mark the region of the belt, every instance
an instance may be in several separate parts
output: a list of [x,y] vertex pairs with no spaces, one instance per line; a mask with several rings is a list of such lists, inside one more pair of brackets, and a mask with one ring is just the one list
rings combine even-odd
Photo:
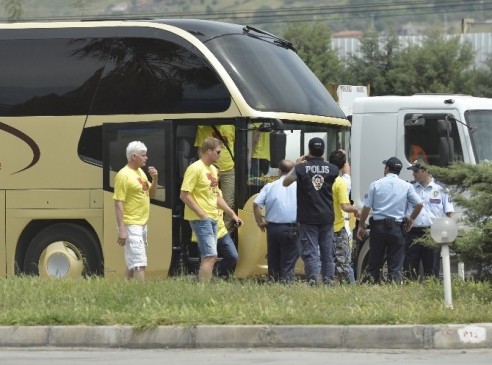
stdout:
[[410,232],[417,233],[423,233],[425,230],[431,228],[429,227],[412,227],[410,230]]
[[[382,224],[386,221],[384,219],[382,220],[374,220],[373,219],[372,224]],[[395,223],[401,224],[403,222],[399,221],[395,221]]]
[[296,226],[297,224],[296,222],[288,223],[282,223],[268,222],[269,225],[280,225],[278,226],[282,225],[292,227]]

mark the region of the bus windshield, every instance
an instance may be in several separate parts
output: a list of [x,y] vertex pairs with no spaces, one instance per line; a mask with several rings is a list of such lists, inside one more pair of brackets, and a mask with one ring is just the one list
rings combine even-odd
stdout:
[[345,118],[344,114],[330,96],[327,90],[307,66],[303,62],[295,52],[291,50],[268,41],[245,35],[234,34],[215,38],[204,43],[219,60],[233,80],[249,105],[254,109],[261,111],[282,112]]
[[[279,146],[270,146],[269,132],[259,132],[257,128],[262,123],[253,121],[248,126],[248,155],[236,160],[236,164],[243,164],[249,170],[248,178],[246,182],[246,186],[240,186],[240,191],[245,191],[247,195],[244,200],[245,201],[255,194],[259,192],[264,185],[277,179],[278,177],[278,161],[274,162],[270,152]],[[326,161],[333,150],[341,149],[348,150],[349,146],[349,128],[332,125],[309,123],[284,120],[283,122],[285,127],[286,141],[285,150],[281,154],[287,159],[295,162],[298,157],[308,154],[308,143],[311,138],[317,137],[322,138],[325,142],[325,152],[323,157]]]
[[471,140],[475,154],[477,163],[488,161],[492,161],[492,145],[490,142],[492,139],[492,131],[489,124],[492,122],[492,110],[470,110],[465,112],[465,120],[469,126],[475,129],[475,133],[470,133]]

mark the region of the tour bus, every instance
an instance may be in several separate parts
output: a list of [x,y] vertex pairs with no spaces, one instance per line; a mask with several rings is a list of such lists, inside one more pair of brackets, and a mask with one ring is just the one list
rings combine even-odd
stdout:
[[[198,126],[234,126],[235,138],[229,147],[234,157],[235,189],[235,209],[245,224],[232,234],[240,254],[235,277],[248,277],[267,274],[266,236],[256,225],[252,211],[252,201],[264,184],[275,179],[280,158],[294,159],[306,153],[308,140],[315,136],[325,139],[327,153],[337,148],[349,149],[349,122],[323,85],[301,60],[290,42],[253,27],[202,20],[174,19],[170,20],[146,20],[16,23],[0,24],[0,278],[24,274],[61,277],[77,277],[93,275],[122,278],[125,270],[124,251],[118,244],[113,196],[115,174],[127,163],[125,149],[129,142],[136,140],[144,142],[148,148],[148,165],[156,167],[160,176],[157,194],[151,201],[148,242],[148,276],[165,277],[195,270],[199,261],[197,245],[192,242],[189,224],[183,218],[183,203],[179,200],[180,188],[185,168],[197,158],[196,134]],[[254,135],[259,133],[268,149],[265,168],[261,174],[252,172],[251,161]],[[297,272],[302,272],[302,265],[298,263]]]

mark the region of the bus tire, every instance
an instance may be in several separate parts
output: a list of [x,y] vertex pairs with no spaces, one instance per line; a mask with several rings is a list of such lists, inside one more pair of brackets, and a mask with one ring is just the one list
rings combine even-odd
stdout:
[[99,244],[98,240],[94,233],[82,226],[76,224],[66,223],[60,223],[48,227],[39,232],[32,240],[26,252],[23,268],[25,274],[38,276],[53,277],[76,277],[96,275],[102,274],[102,262],[97,248]]

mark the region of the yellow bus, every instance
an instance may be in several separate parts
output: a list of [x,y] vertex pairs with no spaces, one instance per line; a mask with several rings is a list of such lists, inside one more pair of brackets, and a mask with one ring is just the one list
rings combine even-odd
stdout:
[[[147,276],[162,277],[193,271],[198,263],[197,247],[191,240],[190,224],[183,220],[183,206],[179,198],[181,180],[186,167],[197,158],[195,139],[198,126],[234,126],[235,140],[231,147],[234,158],[235,184],[235,208],[245,224],[233,235],[240,254],[235,276],[242,277],[266,274],[266,237],[256,226],[252,213],[252,199],[265,183],[277,174],[279,158],[293,159],[306,152],[307,141],[314,136],[324,137],[328,152],[339,147],[348,148],[350,124],[324,87],[298,56],[292,43],[253,27],[209,21],[183,20],[104,21],[27,23],[0,24],[0,278],[23,274],[65,277],[100,275],[107,277],[123,277],[125,265],[123,249],[117,244],[116,222],[112,197],[114,176],[126,163],[125,148],[130,141],[139,140],[147,144],[149,161],[159,172],[158,194],[151,202]],[[261,174],[251,172],[253,140],[258,133],[270,144]]]

